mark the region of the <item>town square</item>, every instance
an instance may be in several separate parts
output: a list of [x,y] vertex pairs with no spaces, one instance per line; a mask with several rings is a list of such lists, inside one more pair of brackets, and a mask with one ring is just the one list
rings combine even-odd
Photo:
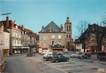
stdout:
[[106,1],[104,0],[52,0],[22,0],[16,1],[18,0],[0,0],[0,73],[106,73]]

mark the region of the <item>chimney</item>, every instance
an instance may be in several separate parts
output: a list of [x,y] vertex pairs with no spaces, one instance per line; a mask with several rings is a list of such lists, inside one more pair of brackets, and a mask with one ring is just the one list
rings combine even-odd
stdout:
[[7,21],[9,21],[9,17],[7,15],[6,20]]
[[9,17],[7,15],[6,20],[6,27],[9,27]]

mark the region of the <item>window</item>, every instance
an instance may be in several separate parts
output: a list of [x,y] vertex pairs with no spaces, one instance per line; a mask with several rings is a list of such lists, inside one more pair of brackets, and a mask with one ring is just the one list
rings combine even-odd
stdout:
[[96,37],[95,34],[92,33],[90,37],[90,40],[93,41],[97,38]]
[[61,39],[61,35],[58,35],[58,39]]
[[71,26],[69,24],[69,32],[71,30]]
[[52,39],[55,39],[55,35],[52,35]]
[[68,25],[67,27],[67,32],[68,30]]
[[68,34],[66,36],[68,39]]
[[15,25],[16,28],[19,28],[17,27],[19,26]]
[[69,33],[69,38],[71,38],[70,34]]
[[52,41],[52,45],[54,45],[54,41]]

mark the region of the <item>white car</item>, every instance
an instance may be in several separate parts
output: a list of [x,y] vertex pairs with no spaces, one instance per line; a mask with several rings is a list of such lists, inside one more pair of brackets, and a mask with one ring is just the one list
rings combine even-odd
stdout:
[[45,54],[50,51],[48,50],[44,50],[43,49],[42,54]]
[[53,53],[51,52],[47,52],[49,53],[45,53],[43,56],[43,60],[46,60],[47,61],[51,59],[53,55]]
[[46,52],[46,54],[45,52],[43,56],[47,56],[53,54],[53,52]]
[[71,56],[69,57],[73,58],[77,58],[81,55],[83,54],[81,53],[74,53],[76,54],[71,54]]

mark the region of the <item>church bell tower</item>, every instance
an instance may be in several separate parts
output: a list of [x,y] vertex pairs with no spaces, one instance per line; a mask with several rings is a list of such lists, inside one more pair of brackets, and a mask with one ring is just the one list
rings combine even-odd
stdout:
[[69,52],[72,48],[72,23],[69,18],[68,16],[64,25],[64,30],[66,33],[66,47]]

